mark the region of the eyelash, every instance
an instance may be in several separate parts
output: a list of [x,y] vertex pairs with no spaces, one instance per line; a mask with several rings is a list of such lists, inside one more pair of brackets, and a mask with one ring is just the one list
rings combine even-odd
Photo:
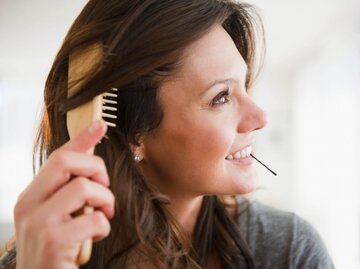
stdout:
[[[225,104],[229,102],[230,101],[229,97],[230,99],[229,92],[229,88],[227,88],[227,89],[221,92],[215,97],[211,103],[211,106],[216,106]],[[225,101],[225,102],[218,103],[219,101],[220,100],[225,97],[228,99],[226,100]]]

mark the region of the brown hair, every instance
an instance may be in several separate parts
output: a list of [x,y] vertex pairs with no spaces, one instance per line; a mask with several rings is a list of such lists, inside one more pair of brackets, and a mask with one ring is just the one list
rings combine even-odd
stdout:
[[[80,268],[125,268],[141,266],[140,260],[151,263],[157,268],[206,268],[210,255],[217,254],[223,268],[236,268],[241,264],[248,268],[254,268],[254,261],[247,245],[240,234],[237,224],[231,219],[221,198],[216,196],[205,196],[197,222],[193,242],[191,248],[186,248],[183,243],[184,236],[180,228],[167,209],[168,198],[151,188],[136,167],[130,145],[137,145],[140,135],[153,131],[162,121],[162,109],[157,100],[157,88],[180,68],[183,53],[186,47],[208,32],[214,25],[219,24],[228,32],[248,66],[248,73],[245,86],[250,89],[255,76],[257,53],[256,46],[258,41],[264,41],[261,21],[252,7],[246,4],[228,0],[121,0],[90,0],[72,25],[52,66],[45,85],[44,98],[45,107],[34,148],[34,174],[37,170],[36,163],[37,155],[40,167],[53,151],[69,140],[66,125],[66,111],[85,103],[95,96],[114,87],[119,89],[117,127],[108,129],[108,138],[96,147],[95,153],[104,159],[111,179],[111,188],[116,198],[116,215],[111,221],[111,233],[107,238],[95,244],[90,262]],[[104,44],[104,54],[101,68],[94,68],[93,72],[84,78],[84,84],[78,94],[67,100],[67,79],[69,53],[98,42]],[[6,268],[16,268],[12,259],[13,265]]]

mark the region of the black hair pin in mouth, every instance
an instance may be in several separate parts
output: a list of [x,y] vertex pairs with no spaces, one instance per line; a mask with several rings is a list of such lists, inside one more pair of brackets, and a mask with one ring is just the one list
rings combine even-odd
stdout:
[[276,176],[277,176],[277,174],[269,168],[259,160],[251,154],[249,155],[254,158],[256,160],[266,168],[273,174]]

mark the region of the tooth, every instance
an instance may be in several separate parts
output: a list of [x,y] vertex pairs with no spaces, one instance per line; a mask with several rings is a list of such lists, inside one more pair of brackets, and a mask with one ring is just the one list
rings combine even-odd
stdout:
[[251,146],[249,146],[246,151],[248,157],[250,155],[252,150]]
[[226,159],[229,160],[233,160],[234,159],[232,155],[231,154],[227,156]]
[[240,154],[241,154],[241,158],[247,157],[246,156],[246,151],[244,150],[242,150]]
[[236,152],[233,157],[236,159],[240,158],[241,156],[240,152]]

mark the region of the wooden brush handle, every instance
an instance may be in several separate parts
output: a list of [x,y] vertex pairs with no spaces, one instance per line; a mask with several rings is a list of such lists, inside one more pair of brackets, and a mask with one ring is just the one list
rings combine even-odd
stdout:
[[[89,260],[91,255],[92,249],[92,239],[90,238],[82,242],[81,248],[77,259],[77,265],[81,265],[87,263]],[[94,212],[94,208],[89,206],[84,206],[82,210],[82,214],[90,214]]]
[[[95,65],[101,62],[103,50],[102,49],[102,44],[96,43],[87,48],[84,48],[79,51],[75,51],[69,55],[68,78],[68,98],[77,93],[81,86],[81,83],[74,83],[81,78],[86,77]],[[95,121],[102,118],[102,95],[98,95],[90,101],[67,112],[67,127],[70,139],[76,136],[83,130],[91,125]],[[84,241],[81,246],[77,261],[77,265],[81,265],[87,263],[90,258],[92,250],[92,240],[91,238]],[[93,208],[89,206],[87,206],[75,213],[75,215],[84,214],[90,214],[94,212]],[[90,154],[94,154],[94,146],[86,153]]]

